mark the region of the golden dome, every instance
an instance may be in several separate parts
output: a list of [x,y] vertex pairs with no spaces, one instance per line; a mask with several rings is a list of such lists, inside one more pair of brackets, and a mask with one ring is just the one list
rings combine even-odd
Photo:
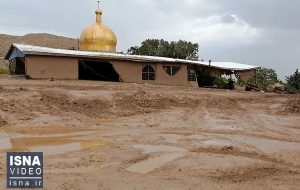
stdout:
[[95,13],[96,13],[96,22],[93,24],[89,26],[81,33],[79,47],[80,45],[80,50],[89,51],[113,52],[116,52],[117,39],[116,36],[112,30],[104,24],[103,24],[101,19],[102,13],[102,11],[98,8]]

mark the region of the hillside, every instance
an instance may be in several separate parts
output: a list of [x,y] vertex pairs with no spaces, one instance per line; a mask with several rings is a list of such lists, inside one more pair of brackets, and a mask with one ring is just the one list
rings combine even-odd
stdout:
[[76,39],[65,37],[53,35],[51,34],[40,33],[38,34],[29,34],[22,36],[15,36],[3,34],[0,34],[0,66],[5,66],[7,62],[4,59],[5,56],[12,43],[22,43],[26,44],[43,46],[56,48],[69,49],[73,48],[77,49],[78,47],[78,40]]

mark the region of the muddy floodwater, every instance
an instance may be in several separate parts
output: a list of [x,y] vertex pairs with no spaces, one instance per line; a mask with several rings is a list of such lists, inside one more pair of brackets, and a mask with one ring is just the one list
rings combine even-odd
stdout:
[[0,83],[0,189],[6,189],[6,152],[19,151],[44,152],[44,189],[145,189],[153,190],[230,189],[300,189],[300,96],[294,96],[248,92],[176,87],[83,81],[48,81],[24,80],[1,78]]

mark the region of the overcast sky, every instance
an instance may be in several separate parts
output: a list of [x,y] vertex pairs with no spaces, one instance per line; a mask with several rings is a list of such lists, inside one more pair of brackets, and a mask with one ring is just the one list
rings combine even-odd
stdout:
[[[169,0],[101,0],[101,6],[104,22],[114,30],[118,38],[118,51],[125,51],[131,46],[139,45],[142,40],[149,38],[154,38],[170,40],[177,40],[181,39],[191,41],[200,45],[200,59],[218,61],[229,61],[274,68],[281,79],[295,72],[296,68],[300,68],[300,0],[294,0]],[[0,0],[0,33],[23,35],[29,33],[50,33],[78,38],[85,27],[94,22],[95,18],[94,12],[97,7],[97,0]]]

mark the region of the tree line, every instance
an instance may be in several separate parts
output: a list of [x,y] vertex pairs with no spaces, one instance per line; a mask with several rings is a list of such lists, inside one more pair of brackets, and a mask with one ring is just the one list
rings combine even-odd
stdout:
[[286,83],[282,82],[278,77],[275,70],[274,69],[262,68],[264,67],[257,69],[256,74],[255,76],[251,77],[248,83],[252,84],[256,84],[260,89],[265,90],[271,85],[278,83],[285,85],[285,91],[290,94],[296,94],[300,93],[300,73],[298,69],[296,69],[296,72],[291,75],[286,77]]
[[184,40],[174,41],[169,42],[162,39],[161,40],[157,39],[147,39],[141,43],[141,46],[137,46],[131,47],[128,49],[127,54],[135,55],[139,55],[156,56],[182,59],[193,60],[198,60],[199,45],[196,43],[192,43]]

